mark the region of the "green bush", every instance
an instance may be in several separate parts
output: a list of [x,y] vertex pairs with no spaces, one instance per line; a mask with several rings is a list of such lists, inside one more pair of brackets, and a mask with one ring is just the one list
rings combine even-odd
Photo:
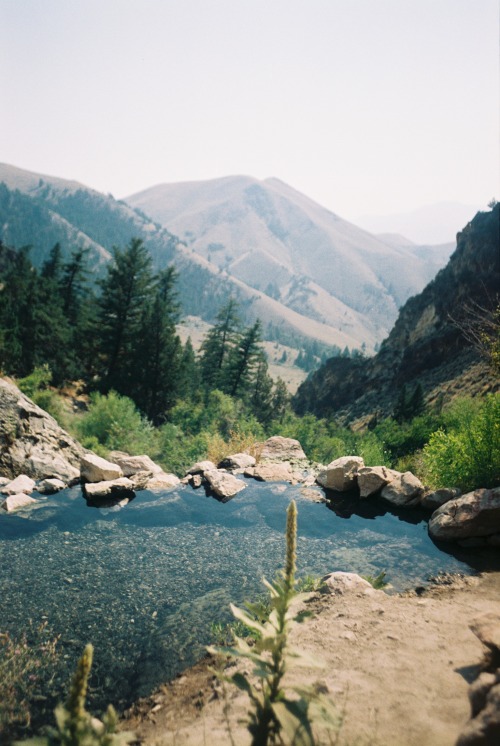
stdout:
[[33,396],[36,392],[46,388],[50,383],[52,379],[52,373],[48,365],[46,364],[41,366],[35,367],[33,371],[27,376],[18,380],[17,384],[20,390],[28,397],[33,398]]
[[449,409],[445,417],[447,429],[441,428],[431,435],[429,442],[423,450],[424,476],[427,482],[434,487],[458,487],[463,491],[469,491],[481,487],[488,488],[500,485],[500,394],[490,394],[482,400],[461,399]]
[[97,393],[91,395],[88,411],[77,421],[75,427],[77,434],[84,444],[97,442],[103,448],[109,450],[122,450],[135,455],[155,452],[157,447],[155,431],[151,423],[141,416],[131,399],[112,391],[105,395]]

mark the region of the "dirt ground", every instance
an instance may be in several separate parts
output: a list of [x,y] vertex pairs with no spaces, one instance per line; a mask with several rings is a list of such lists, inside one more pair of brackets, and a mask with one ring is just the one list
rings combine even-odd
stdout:
[[[291,643],[323,663],[322,668],[298,668],[287,672],[287,684],[319,684],[337,706],[344,720],[338,733],[318,733],[318,743],[348,746],[452,746],[469,716],[468,685],[477,676],[484,654],[483,646],[468,628],[472,619],[485,612],[500,613],[500,576],[498,572],[473,577],[456,578],[402,595],[389,595],[381,591],[356,589],[339,594],[313,594],[307,603],[314,616],[293,629]],[[246,746],[250,741],[243,721],[248,707],[246,696],[232,687],[223,690],[210,669],[214,661],[204,660],[150,697],[133,706],[122,727],[135,730],[145,746],[226,745]]]

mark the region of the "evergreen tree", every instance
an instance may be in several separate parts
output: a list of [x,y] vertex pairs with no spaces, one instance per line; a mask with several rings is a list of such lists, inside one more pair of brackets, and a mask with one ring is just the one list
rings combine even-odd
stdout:
[[278,379],[275,384],[272,404],[273,414],[273,419],[282,424],[290,401],[290,395],[283,379],[279,378]]
[[153,274],[151,257],[140,239],[132,239],[129,245],[123,251],[115,247],[113,253],[113,261],[108,264],[106,277],[99,283],[102,291],[99,300],[96,334],[98,335],[100,356],[100,388],[105,392],[114,389],[119,393],[132,397],[135,386],[134,375],[137,371],[137,354],[144,328],[144,319],[155,283]]
[[256,368],[261,360],[261,350],[259,346],[261,339],[261,323],[258,319],[254,325],[245,330],[233,351],[227,367],[226,382],[227,392],[234,397],[241,395],[244,399],[244,397]]
[[265,425],[273,419],[273,382],[268,373],[268,365],[264,354],[262,350],[255,374],[255,379],[253,383],[253,391],[249,402],[253,413],[260,422]]
[[174,268],[170,267],[159,274],[152,302],[145,310],[139,344],[135,361],[136,366],[135,377],[135,390],[130,393],[138,406],[155,425],[161,423],[175,402],[179,391],[182,360],[182,346],[175,327],[179,310],[175,289],[176,274]]
[[208,333],[201,346],[200,366],[203,384],[208,391],[218,388],[225,389],[225,369],[236,342],[241,323],[237,311],[238,303],[231,297],[228,302],[219,312],[216,318],[217,322]]

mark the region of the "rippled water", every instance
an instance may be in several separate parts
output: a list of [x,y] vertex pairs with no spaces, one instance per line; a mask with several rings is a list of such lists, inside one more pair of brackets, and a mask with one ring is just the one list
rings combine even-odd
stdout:
[[283,564],[285,512],[290,499],[295,497],[298,507],[298,574],[321,575],[337,569],[373,575],[385,569],[391,584],[400,590],[441,571],[470,571],[468,564],[439,550],[428,538],[426,522],[421,514],[407,513],[404,520],[380,504],[348,498],[336,498],[331,509],[303,498],[298,487],[250,481],[247,488],[225,504],[189,487],[162,493],[141,492],[125,507],[92,508],[87,505],[78,486],[42,500],[32,512],[0,515],[0,629],[19,632],[29,621],[46,621],[53,632],[61,635],[59,647],[62,652],[57,681],[65,683],[86,642],[91,641],[96,649],[90,702],[99,710],[110,700],[120,709],[198,659],[209,641],[212,621],[230,621],[229,606],[262,593],[261,576],[272,577]]

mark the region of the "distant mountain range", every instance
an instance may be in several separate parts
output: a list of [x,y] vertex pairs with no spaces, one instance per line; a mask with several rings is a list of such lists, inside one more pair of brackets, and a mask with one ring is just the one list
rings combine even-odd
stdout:
[[405,238],[422,245],[431,245],[448,243],[456,240],[456,235],[474,216],[478,211],[486,209],[486,205],[466,205],[454,202],[442,202],[418,208],[412,211],[382,216],[365,215],[355,218],[355,223],[376,234],[383,232],[388,233],[402,234]]
[[261,317],[265,333],[272,338],[309,338],[340,347],[359,348],[364,343],[369,350],[386,336],[406,298],[419,292],[445,262],[454,247],[418,247],[400,237],[376,237],[335,215],[277,179],[258,180],[241,175],[208,181],[162,185],[120,201],[72,181],[29,172],[0,163],[0,238],[5,244],[17,247],[27,244],[33,245],[32,259],[40,265],[57,240],[67,254],[76,246],[88,247],[94,277],[103,272],[113,245],[124,246],[134,236],[144,239],[157,269],[173,263],[179,272],[179,296],[184,312],[212,321],[220,305],[232,294],[239,300],[245,323]]

